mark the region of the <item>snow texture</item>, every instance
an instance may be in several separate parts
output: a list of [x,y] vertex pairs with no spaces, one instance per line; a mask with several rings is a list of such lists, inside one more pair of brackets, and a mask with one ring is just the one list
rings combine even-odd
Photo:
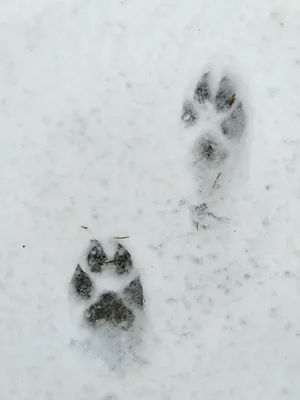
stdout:
[[[1,197],[0,358],[0,399],[91,400],[183,399],[236,400],[299,400],[300,386],[299,242],[300,222],[300,95],[300,6],[297,0],[189,0],[176,2],[169,0],[59,0],[2,0],[0,6],[0,110],[1,150],[0,165]],[[116,335],[106,328],[98,334],[82,328],[77,318],[80,307],[69,297],[69,283],[90,239],[108,240],[105,246],[109,260],[117,237],[130,236],[120,241],[130,253],[143,285],[145,301],[145,315],[138,330],[129,335],[126,331]],[[224,110],[218,110],[203,91],[205,99],[196,105],[193,96],[196,85],[207,70],[211,73],[211,96],[215,96],[220,80],[227,75],[243,107],[247,123],[243,137],[235,144],[224,135]],[[219,171],[197,177],[193,168],[195,146],[206,134],[221,142],[229,156]],[[217,216],[207,229],[196,229],[191,211],[194,207]],[[94,283],[113,290],[130,283],[131,276],[108,277]],[[197,118],[188,128],[181,119],[182,106],[187,99],[196,108]],[[212,184],[220,171],[220,178],[212,191]]]

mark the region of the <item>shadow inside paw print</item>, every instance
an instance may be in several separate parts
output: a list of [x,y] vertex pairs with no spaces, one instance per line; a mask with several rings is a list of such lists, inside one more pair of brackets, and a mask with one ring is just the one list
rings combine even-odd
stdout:
[[[144,309],[144,295],[141,280],[134,267],[131,255],[127,249],[118,242],[113,259],[109,260],[102,245],[96,239],[91,241],[86,257],[86,272],[78,264],[71,279],[70,286],[72,294],[81,302],[87,302],[82,316],[84,323],[88,326],[93,328],[100,327],[107,324],[111,326],[127,330],[132,326],[136,319],[138,313]],[[112,275],[112,280],[122,288],[111,290],[105,287],[99,292],[95,282],[100,276],[102,281],[104,271],[109,271]]]
[[228,139],[233,139],[241,137],[244,132],[246,125],[246,121],[244,109],[242,102],[238,98],[233,82],[226,76],[221,79],[219,83],[216,95],[213,97],[210,80],[210,75],[208,71],[201,77],[194,90],[194,96],[193,100],[186,100],[183,104],[181,118],[187,127],[195,125],[200,117],[199,105],[203,105],[208,102],[213,103],[214,106],[217,113],[222,113],[224,114],[220,119],[220,128],[224,136]]

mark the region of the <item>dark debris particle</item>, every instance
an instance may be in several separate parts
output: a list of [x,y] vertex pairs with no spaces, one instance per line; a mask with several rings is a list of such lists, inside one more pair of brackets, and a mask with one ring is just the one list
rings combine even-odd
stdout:
[[196,101],[197,101],[201,104],[205,103],[207,101],[211,100],[211,93],[209,81],[209,73],[205,73],[202,77],[201,79],[196,86],[194,93],[194,97]]
[[118,244],[116,252],[114,258],[114,262],[116,269],[117,274],[121,275],[125,273],[125,274],[130,272],[133,266],[133,264],[131,256],[127,249],[122,245]]
[[80,265],[78,265],[73,276],[71,280],[71,286],[77,296],[83,299],[87,299],[91,298],[92,295],[94,290],[94,286],[92,281],[88,274],[81,269]]
[[97,240],[94,239],[90,241],[92,246],[88,253],[87,257],[87,261],[90,268],[92,272],[101,272],[103,266],[107,260],[107,257],[105,252],[102,246]]
[[124,290],[124,296],[125,298],[128,302],[141,308],[143,308],[144,304],[144,300],[143,289],[140,278],[138,277],[132,281]]
[[121,326],[125,329],[129,329],[133,323],[135,318],[133,312],[124,304],[123,300],[118,297],[116,293],[112,292],[108,292],[101,295],[96,303],[90,306],[84,313],[84,317],[88,325],[95,327],[99,323],[103,322],[108,323],[114,326]]

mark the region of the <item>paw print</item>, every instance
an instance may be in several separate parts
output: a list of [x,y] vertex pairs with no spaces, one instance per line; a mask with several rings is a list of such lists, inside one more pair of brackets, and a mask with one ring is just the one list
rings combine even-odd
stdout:
[[131,255],[127,249],[118,242],[112,259],[108,258],[103,246],[99,241],[92,239],[86,253],[83,268],[78,264],[71,279],[70,285],[71,293],[83,307],[82,320],[87,327],[94,328],[99,328],[104,325],[108,325],[112,327],[116,327],[127,330],[133,325],[138,315],[144,309],[144,299],[143,288],[140,277],[134,267]]
[[213,89],[211,73],[206,71],[195,86],[192,98],[183,101],[181,117],[185,127],[198,133],[189,155],[189,164],[195,184],[195,193],[191,195],[193,199],[189,204],[195,226],[201,226],[206,229],[211,226],[212,221],[217,222],[226,221],[227,218],[218,216],[218,200],[227,192],[221,191],[222,195],[217,194],[220,187],[228,189],[228,184],[232,185],[232,172],[237,168],[238,156],[242,150],[240,146],[246,127],[246,117],[243,104],[231,79],[224,75],[218,83],[215,93]]
[[[213,104],[217,114],[217,118],[220,122],[220,129],[225,138],[229,140],[239,138],[243,135],[246,125],[246,121],[244,109],[242,101],[238,97],[233,83],[226,75],[221,79],[218,86],[217,92],[214,97],[211,89],[210,72],[205,73],[197,84],[194,90],[194,95],[192,100],[186,100],[183,104],[181,118],[187,128],[194,125],[199,121],[201,112],[201,107],[208,103]],[[216,144],[211,140],[207,140],[203,150],[203,156],[207,158],[208,161],[211,161],[216,150]]]

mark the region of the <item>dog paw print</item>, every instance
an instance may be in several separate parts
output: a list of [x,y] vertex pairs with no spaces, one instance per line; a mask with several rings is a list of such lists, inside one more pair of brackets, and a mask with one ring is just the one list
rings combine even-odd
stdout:
[[[242,136],[244,132],[246,124],[245,114],[243,104],[237,95],[235,87],[232,81],[226,76],[222,77],[219,83],[217,91],[215,95],[213,95],[211,87],[211,77],[209,71],[201,77],[194,90],[194,95],[192,100],[186,100],[183,104],[181,118],[187,128],[194,125],[201,119],[201,106],[203,106],[207,103],[212,103],[218,116],[217,117],[220,123],[220,129],[225,138],[229,140],[238,138]],[[207,157],[208,161],[212,159],[215,151],[216,147],[213,141],[208,140],[203,150],[204,156]]]
[[195,191],[189,204],[193,222],[197,228],[201,226],[205,229],[216,223],[229,220],[227,218],[218,215],[218,199],[223,198],[224,194],[232,183],[232,170],[239,168],[238,155],[242,153],[241,141],[246,128],[246,116],[243,103],[233,81],[228,76],[224,76],[217,82],[216,90],[213,90],[212,77],[210,72],[206,72],[194,87],[192,97],[183,102],[181,118],[186,128],[197,132],[195,140],[188,155],[189,168],[192,173],[191,176],[195,184]]
[[91,240],[90,245],[86,253],[84,262],[84,266],[78,265],[71,279],[70,285],[71,293],[80,303],[83,307],[82,319],[85,325],[92,328],[100,328],[104,325],[108,325],[127,330],[133,325],[138,315],[144,309],[144,298],[142,282],[139,275],[134,267],[132,258],[130,253],[122,244],[118,243],[117,244],[113,257],[109,259],[101,243],[96,240]]

